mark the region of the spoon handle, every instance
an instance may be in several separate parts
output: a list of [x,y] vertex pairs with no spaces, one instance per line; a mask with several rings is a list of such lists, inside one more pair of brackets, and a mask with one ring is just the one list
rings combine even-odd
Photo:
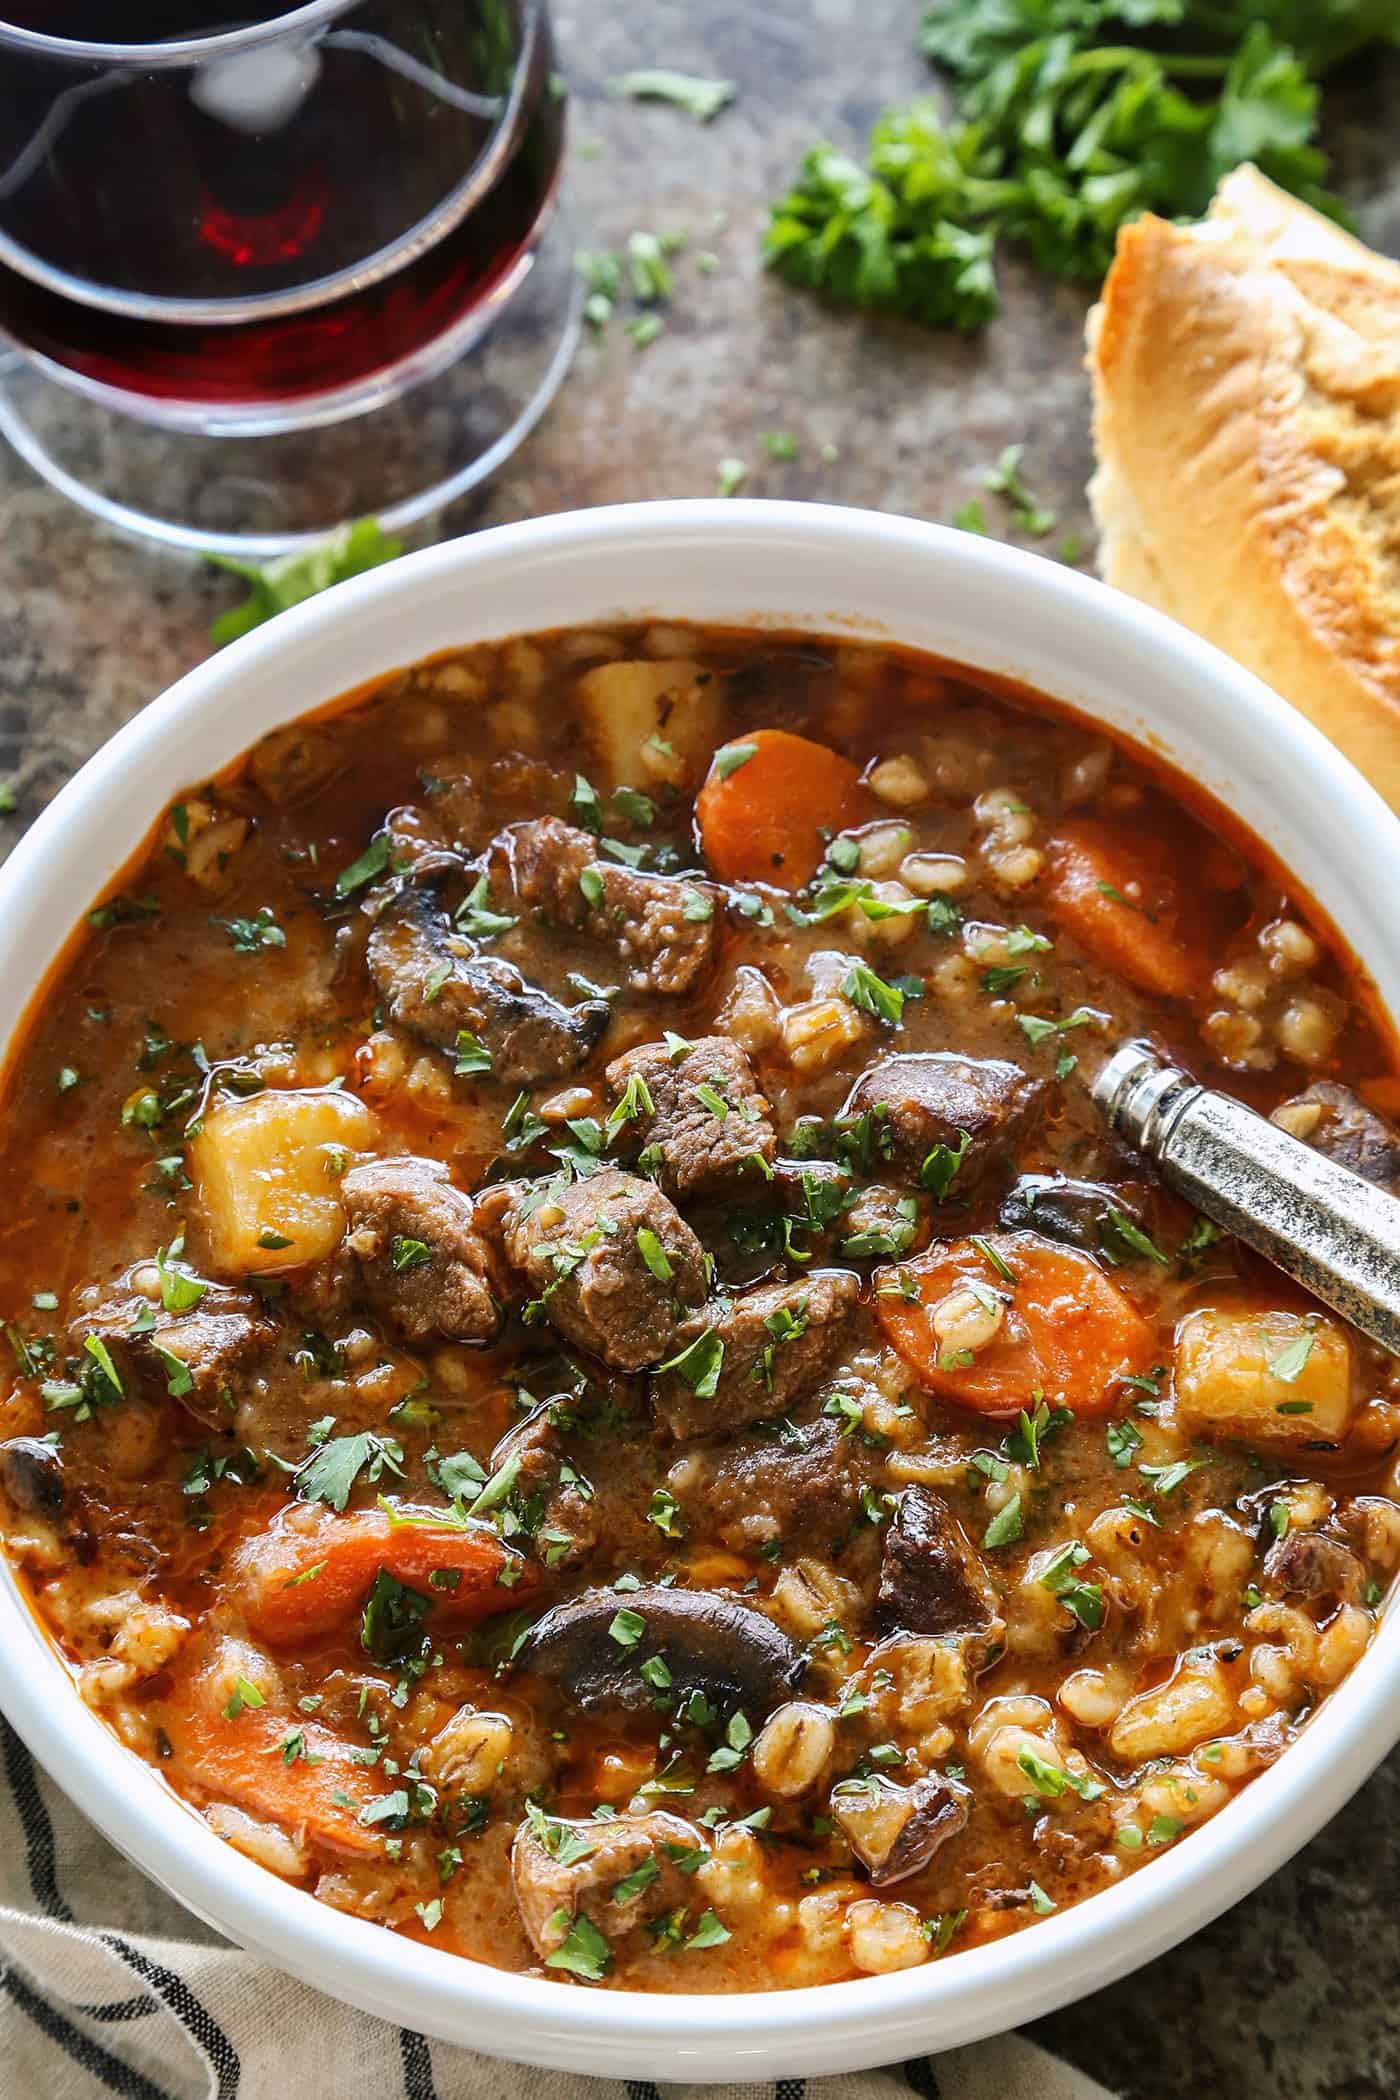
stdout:
[[1330,1160],[1231,1097],[1201,1086],[1140,1040],[1122,1046],[1103,1067],[1092,1087],[1093,1098],[1111,1126],[1157,1164],[1165,1180],[1211,1220],[1250,1245],[1386,1349],[1400,1355],[1400,1200]]

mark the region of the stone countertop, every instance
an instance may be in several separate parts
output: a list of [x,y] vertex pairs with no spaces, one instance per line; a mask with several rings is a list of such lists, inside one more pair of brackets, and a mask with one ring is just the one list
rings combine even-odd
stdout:
[[[554,410],[497,480],[442,520],[442,535],[530,515],[624,499],[713,493],[722,457],[748,462],[747,494],[824,499],[943,519],[979,491],[977,475],[1007,443],[1024,441],[1028,482],[1060,515],[1055,535],[1091,536],[1083,492],[1091,457],[1080,345],[1086,297],[1003,261],[1004,316],[972,342],[830,311],[761,274],[754,257],[765,204],[788,183],[804,147],[820,136],[856,146],[880,107],[930,85],[913,43],[917,8],[897,0],[652,0],[645,9],[617,9],[604,0],[556,0],[562,58],[575,93],[572,188],[583,240],[616,248],[637,225],[687,234],[664,335],[639,352],[615,324],[605,341],[586,341]],[[1392,2100],[1400,2090],[1400,2019],[1394,1986],[1400,1941],[1400,1756],[1395,1756],[1300,1857],[1224,1918],[1136,1975],[1037,2025],[1036,2035],[1130,2100],[1184,2100],[1226,2091],[1239,2100]],[[0,450],[0,777],[12,781],[19,806],[0,826],[5,847],[83,758],[143,703],[206,653],[208,620],[236,594],[230,582],[183,559],[104,534]],[[1400,178],[1394,161],[1400,66],[1359,68],[1329,101],[1341,178],[1375,244],[1400,254]],[[612,75],[648,63],[735,79],[740,99],[704,130],[673,109],[614,102],[604,90]],[[799,438],[796,462],[769,462],[759,435],[777,429]],[[708,276],[693,261],[701,249],[718,259]]]

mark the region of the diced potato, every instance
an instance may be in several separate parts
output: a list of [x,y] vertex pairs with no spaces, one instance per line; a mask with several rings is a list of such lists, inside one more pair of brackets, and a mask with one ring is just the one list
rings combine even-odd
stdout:
[[1177,1328],[1175,1387],[1178,1418],[1198,1434],[1293,1445],[1343,1439],[1356,1410],[1351,1343],[1342,1324],[1326,1316],[1271,1307],[1219,1306],[1191,1312]]
[[1167,1681],[1129,1700],[1119,1713],[1108,1736],[1114,1755],[1132,1762],[1184,1752],[1214,1735],[1225,1733],[1235,1720],[1235,1707],[1220,1661],[1209,1651],[1187,1652]]
[[698,783],[724,730],[723,683],[718,676],[688,658],[655,661],[627,660],[600,665],[581,675],[575,688],[579,711],[605,785],[628,784],[644,788],[656,782],[692,787]]
[[217,1274],[231,1276],[287,1270],[329,1255],[344,1236],[345,1218],[339,1194],[342,1173],[376,1141],[377,1119],[362,1101],[337,1089],[270,1090],[246,1099],[223,1102],[210,1109],[190,1150],[196,1186],[208,1236],[208,1266]]

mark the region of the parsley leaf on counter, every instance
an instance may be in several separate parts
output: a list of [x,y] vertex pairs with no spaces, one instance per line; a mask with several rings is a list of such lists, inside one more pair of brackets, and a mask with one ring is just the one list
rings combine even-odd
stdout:
[[683,109],[701,123],[707,123],[734,100],[737,92],[734,82],[690,75],[667,69],[640,69],[624,74],[609,83],[610,93],[631,99],[665,101]]
[[339,583],[397,558],[404,550],[401,540],[385,535],[376,519],[364,518],[342,526],[314,547],[261,564],[213,552],[204,555],[207,562],[244,578],[252,587],[249,597],[221,615],[211,624],[210,639],[220,647],[291,607]]

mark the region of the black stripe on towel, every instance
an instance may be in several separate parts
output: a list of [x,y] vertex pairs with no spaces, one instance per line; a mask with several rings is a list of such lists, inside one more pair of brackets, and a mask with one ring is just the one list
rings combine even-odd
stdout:
[[437,2100],[429,2045],[425,2037],[414,2031],[400,2028],[399,2037],[405,2096],[407,2100]]
[[39,1788],[35,1766],[26,1746],[6,1721],[0,1718],[0,1741],[3,1745],[4,1766],[24,1834],[28,1876],[33,1896],[46,1915],[65,1923],[75,1923],[73,1913],[58,1888],[55,1839],[52,1824]]
[[806,2085],[806,2079],[779,2079],[775,2085],[775,2100],[804,2100]]
[[170,2093],[112,2055],[70,2023],[62,2014],[29,1986],[15,1970],[0,1972],[0,1987],[44,2035],[106,2089],[124,2100],[171,2100]]
[[161,1997],[214,2069],[217,2081],[215,2100],[237,2100],[241,2079],[241,2063],[227,2035],[181,1976],[145,1955],[115,1933],[103,1932],[98,1936],[127,1962]]
[[931,2058],[927,2056],[906,2061],[901,2068],[906,2083],[919,2100],[941,2100],[941,2090],[938,2078]]
[[73,2007],[75,2014],[82,2018],[106,2024],[121,2024],[152,2015],[157,2009],[157,2000],[148,1995],[105,2004],[80,2004]]
[[660,2100],[659,2089],[655,2081],[643,2080],[629,2080],[625,2081],[628,2100]]

